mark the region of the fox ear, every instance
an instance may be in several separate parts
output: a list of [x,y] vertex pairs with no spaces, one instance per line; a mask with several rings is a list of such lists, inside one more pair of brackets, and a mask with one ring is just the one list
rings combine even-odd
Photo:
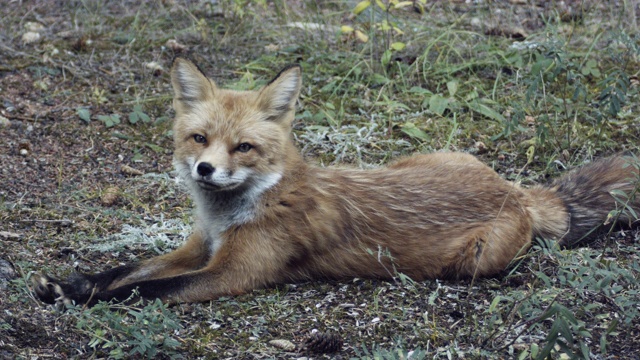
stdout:
[[259,98],[259,105],[263,110],[269,114],[269,120],[277,120],[285,115],[289,112],[294,110],[296,101],[297,101],[301,87],[301,69],[299,65],[295,64],[286,67],[260,91]]
[[192,62],[183,58],[174,59],[171,71],[171,78],[174,91],[174,105],[177,111],[181,110],[185,107],[189,108],[189,103],[195,101],[204,100],[214,95],[215,88],[215,84],[207,78],[201,70]]

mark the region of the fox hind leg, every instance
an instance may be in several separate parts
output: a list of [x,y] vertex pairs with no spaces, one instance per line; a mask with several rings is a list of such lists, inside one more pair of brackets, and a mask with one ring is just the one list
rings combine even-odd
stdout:
[[460,243],[459,248],[456,252],[459,256],[452,267],[445,270],[447,274],[457,278],[478,277],[483,277],[495,275],[506,269],[514,258],[526,251],[530,245],[531,233],[531,227],[527,225],[526,220],[521,222],[489,224],[472,229],[465,235],[466,240]]

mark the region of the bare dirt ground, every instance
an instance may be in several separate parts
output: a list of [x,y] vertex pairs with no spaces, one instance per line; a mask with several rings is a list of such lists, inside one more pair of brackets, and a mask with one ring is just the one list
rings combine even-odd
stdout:
[[[174,56],[181,54],[191,56],[213,78],[225,84],[243,77],[245,84],[270,79],[284,63],[313,58],[312,51],[285,46],[299,40],[282,38],[282,29],[272,35],[229,9],[209,2],[153,1],[144,2],[42,1],[0,1],[0,238],[0,358],[108,358],[115,344],[105,350],[88,346],[101,325],[81,329],[77,324],[80,314],[64,314],[42,304],[31,295],[28,279],[33,271],[66,275],[75,270],[93,272],[156,255],[174,245],[119,242],[106,250],[99,250],[102,243],[117,242],[126,225],[143,229],[172,218],[191,223],[191,204],[186,194],[172,181],[171,88],[167,72]],[[467,282],[392,283],[358,279],[341,282],[320,282],[284,286],[202,304],[171,306],[182,327],[173,334],[180,345],[159,357],[179,354],[185,358],[295,358],[303,356],[341,358],[372,355],[375,347],[400,350],[386,358],[403,358],[402,351],[421,348],[431,357],[488,358],[513,358],[527,350],[524,358],[531,358],[531,344],[543,345],[554,317],[542,321],[533,309],[530,317],[516,314],[523,299],[546,293],[548,287],[535,273],[557,274],[558,258],[540,251],[524,260],[517,269],[498,278]],[[612,293],[590,292],[582,297],[553,298],[570,310],[576,302],[590,302],[600,308],[576,315],[587,330],[592,358],[637,358],[640,351],[640,325],[637,314],[626,323]],[[487,36],[517,37],[541,30],[545,20],[537,15],[546,7],[515,2],[497,2],[494,22],[529,19],[503,31],[490,30]],[[304,343],[314,329],[339,332],[343,347],[338,354],[317,356],[268,344],[271,339],[287,339],[297,346]],[[599,242],[594,248],[627,265],[628,282],[638,281],[638,232],[614,233],[615,250]],[[490,146],[489,152],[481,151],[485,160],[494,161],[498,170],[509,175],[520,165],[499,154],[500,145]],[[474,4],[436,2],[441,9],[431,13],[471,17]],[[620,151],[639,141],[636,127],[618,141],[619,147],[598,148],[598,153]],[[327,4],[323,16],[345,17],[351,6]],[[569,16],[582,16],[568,2],[557,9]],[[546,176],[542,168],[533,168],[530,180],[543,181]],[[170,241],[181,241],[182,232],[174,229],[165,233]],[[312,6],[297,2],[292,14],[302,14]],[[286,48],[280,55],[269,57],[269,45]],[[311,92],[304,101],[310,105],[322,100]],[[604,335],[607,345],[606,352],[597,344]],[[549,299],[542,299],[542,311],[551,307]],[[307,86],[314,86],[314,74],[309,73]],[[277,21],[265,15],[252,21]],[[108,126],[114,115],[118,115],[120,123]],[[146,115],[135,121],[129,118],[134,113]],[[514,308],[500,309],[500,304],[506,301]],[[309,155],[318,155],[319,149],[310,147]],[[88,112],[90,121],[82,120],[82,111]],[[524,337],[515,339],[514,335],[525,329]],[[262,11],[247,5],[246,11]],[[618,327],[606,328],[615,321]]]

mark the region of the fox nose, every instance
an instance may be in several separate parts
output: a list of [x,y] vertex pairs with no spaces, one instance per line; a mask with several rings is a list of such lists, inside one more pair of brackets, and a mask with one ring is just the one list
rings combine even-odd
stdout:
[[215,169],[210,163],[204,162],[202,162],[197,165],[197,173],[201,176],[205,177],[211,175],[215,170]]

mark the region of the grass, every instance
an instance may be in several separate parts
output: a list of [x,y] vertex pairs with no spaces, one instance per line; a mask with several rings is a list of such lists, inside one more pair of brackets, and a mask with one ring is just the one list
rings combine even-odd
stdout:
[[[171,168],[171,87],[167,72],[175,55],[189,55],[218,83],[237,89],[254,89],[263,85],[288,63],[301,63],[304,84],[293,136],[311,162],[369,167],[380,165],[407,154],[445,149],[474,153],[508,179],[533,185],[598,156],[624,151],[639,152],[638,87],[640,52],[634,3],[604,4],[586,1],[569,8],[553,3],[543,7],[507,2],[428,2],[421,12],[410,7],[382,9],[374,4],[355,16],[356,1],[183,1],[106,2],[86,0],[52,6],[40,2],[2,9],[0,87],[3,91],[2,115],[12,123],[1,129],[3,170],[0,191],[0,230],[20,234],[19,241],[8,240],[0,256],[11,263],[20,276],[0,283],[8,296],[0,302],[0,353],[19,358],[38,356],[93,358],[151,357],[218,358],[290,358],[299,356],[372,359],[465,358],[621,358],[640,350],[638,298],[640,267],[637,230],[610,234],[588,248],[562,251],[542,239],[501,277],[470,282],[413,282],[399,273],[396,282],[361,280],[293,284],[200,304],[138,306],[111,311],[109,306],[57,313],[33,300],[26,284],[32,270],[66,275],[75,269],[95,272],[171,249],[191,220],[191,203],[182,189],[167,178]],[[345,344],[339,354],[307,354],[303,345],[313,330],[338,332]],[[28,21],[45,24],[40,43],[22,43]],[[269,344],[270,340],[287,339],[297,346],[292,352]],[[123,165],[157,175],[135,176],[121,170]],[[102,202],[105,192],[116,187],[114,203]],[[356,31],[369,37],[361,42]]]

